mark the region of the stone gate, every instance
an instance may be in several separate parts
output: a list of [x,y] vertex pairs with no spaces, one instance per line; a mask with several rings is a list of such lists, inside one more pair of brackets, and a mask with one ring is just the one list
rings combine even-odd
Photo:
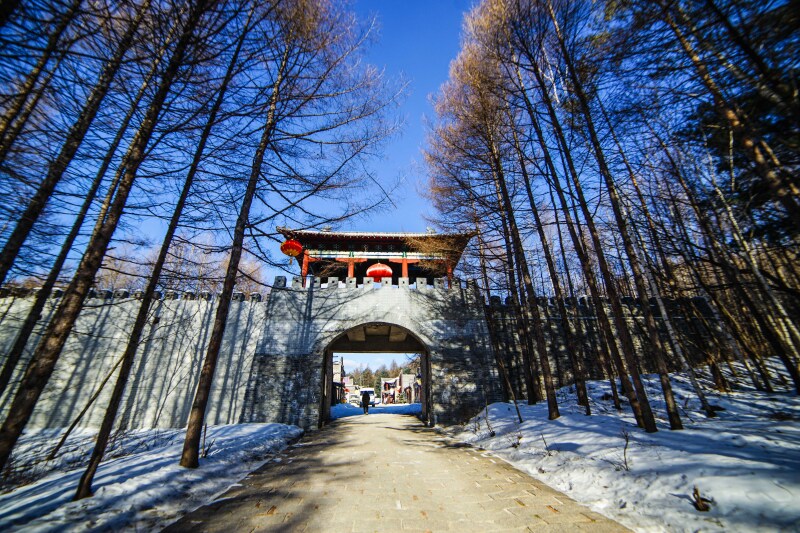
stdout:
[[430,425],[468,419],[488,402],[502,400],[503,394],[494,361],[483,297],[474,283],[463,285],[451,275],[472,234],[332,232],[277,228],[287,238],[280,250],[298,259],[302,273],[288,287],[285,277],[277,277],[267,303],[263,340],[256,349],[244,401],[243,422],[271,420],[308,427],[320,425],[329,417],[332,392],[332,356],[334,352],[378,352],[422,354],[422,416]]
[[[264,302],[259,294],[234,293],[205,420],[211,425],[241,422],[284,422],[308,428],[320,425],[329,417],[332,387],[332,353],[355,352],[421,353],[423,417],[431,424],[464,420],[476,414],[487,402],[500,401],[504,395],[497,375],[482,294],[474,283],[461,284],[451,274],[470,235],[392,234],[343,233],[282,230],[293,241],[291,250],[301,264],[301,274],[290,283],[280,275]],[[124,398],[118,427],[134,428],[184,426],[194,392],[219,297],[212,294],[171,291],[156,298]],[[105,386],[123,350],[140,304],[141,293],[119,290],[91,292],[32,418],[29,427],[61,427],[69,425],[83,411],[80,426],[98,427],[111,389]],[[0,296],[0,355],[7,352],[32,304],[35,291],[2,289]],[[12,381],[16,382],[59,300],[60,291],[54,291]],[[9,408],[9,391],[0,398],[0,416]]]
[[482,298],[474,283],[447,285],[443,279],[436,279],[431,287],[423,277],[410,284],[408,278],[399,278],[399,285],[377,284],[367,277],[362,285],[356,285],[356,278],[348,278],[343,282],[331,276],[324,283],[317,276],[308,287],[303,287],[302,278],[295,277],[290,288],[286,286],[286,278],[278,277],[268,299],[263,340],[256,350],[245,395],[242,422],[274,421],[314,428],[325,420],[330,403],[331,355],[334,350],[345,352],[419,352],[423,355],[423,417],[431,424],[452,422],[472,417],[488,402],[503,400],[493,356]]

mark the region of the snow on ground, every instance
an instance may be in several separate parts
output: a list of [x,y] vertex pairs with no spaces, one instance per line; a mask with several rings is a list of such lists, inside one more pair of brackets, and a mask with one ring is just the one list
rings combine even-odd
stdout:
[[[518,424],[513,404],[499,403],[489,406],[486,413],[449,432],[504,459],[578,501],[638,531],[800,531],[800,398],[791,392],[763,393],[744,386],[729,394],[708,394],[713,404],[724,408],[715,420],[703,416],[686,377],[679,374],[672,379],[686,430],[671,432],[665,419],[659,419],[659,432],[650,435],[637,428],[629,411],[616,412],[607,397],[608,382],[590,382],[593,415],[588,417],[575,405],[574,388],[559,390],[560,419],[548,422],[546,404],[520,406],[525,422]],[[117,531],[156,530],[189,511],[213,499],[303,432],[297,427],[274,424],[247,424],[209,427],[206,445],[210,451],[197,470],[178,467],[184,430],[130,431],[115,441],[94,482],[94,497],[77,502],[71,500],[92,444],[93,432],[83,430],[71,437],[57,461],[42,462],[59,436],[59,430],[42,430],[26,434],[15,450],[18,470],[37,480],[0,496],[0,531]],[[421,404],[370,407],[370,414],[417,414]],[[656,413],[665,414],[657,379],[648,379],[649,395]],[[696,512],[690,498],[695,485],[703,496],[712,500],[710,512]],[[332,417],[363,416],[362,408],[343,403],[332,409]]]
[[[32,482],[0,495],[0,531],[25,531],[50,532],[70,530],[95,531],[130,531],[159,529],[186,513],[212,500],[302,433],[300,428],[278,424],[244,424],[221,426],[209,426],[204,445],[210,450],[197,469],[185,469],[178,465],[185,433],[184,429],[133,430],[112,441],[106,460],[100,467],[93,483],[95,496],[78,502],[71,501],[92,449],[95,430],[75,430],[56,459],[48,462],[43,459],[61,437],[61,429],[28,431],[18,443],[13,456],[15,470]],[[370,415],[391,414],[416,414],[420,412],[420,403],[370,407]],[[342,403],[331,410],[333,419],[364,414],[362,408]]]
[[[560,419],[548,421],[546,404],[520,405],[524,422],[519,425],[513,404],[498,403],[488,406],[489,426],[484,413],[451,433],[457,438],[489,451],[581,503],[638,531],[800,531],[800,397],[790,392],[762,393],[745,386],[729,394],[708,393],[710,403],[724,408],[714,420],[705,417],[685,375],[675,375],[673,384],[685,429],[671,432],[666,418],[658,418],[659,432],[650,435],[637,427],[626,403],[621,413],[614,410],[611,401],[602,399],[610,390],[607,382],[589,382],[593,416],[587,417],[575,404],[574,388],[569,387],[559,390]],[[665,415],[660,385],[654,376],[648,376],[648,395],[657,415]],[[710,512],[700,512],[694,509],[691,497],[694,486],[712,502]],[[709,379],[702,379],[707,391],[711,390]],[[625,451],[626,433],[629,441]]]
[[100,466],[94,481],[94,496],[77,502],[71,501],[83,470],[79,464],[86,461],[91,450],[94,432],[83,430],[70,437],[65,447],[66,452],[53,462],[42,462],[60,436],[60,430],[41,430],[25,434],[15,450],[15,456],[26,462],[24,469],[41,479],[0,496],[0,531],[147,531],[160,529],[189,511],[212,500],[302,433],[301,428],[279,424],[242,424],[209,427],[205,441],[208,456],[200,459],[200,468],[188,469],[178,466],[185,430],[138,430],[127,433],[115,442],[105,462]]
[[[369,408],[369,415],[378,414],[404,414],[415,415],[421,413],[421,403],[413,403],[411,404],[380,404]],[[364,414],[362,408],[348,403],[344,403],[332,407],[331,412],[331,418],[335,419],[353,416],[360,416]]]

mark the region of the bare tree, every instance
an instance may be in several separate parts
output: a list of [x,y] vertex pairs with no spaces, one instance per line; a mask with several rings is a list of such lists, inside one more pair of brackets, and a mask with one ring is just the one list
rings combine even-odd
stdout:
[[[177,22],[182,23],[182,33],[162,74],[158,86],[136,134],[131,142],[118,172],[121,176],[116,194],[99,231],[95,233],[87,247],[80,264],[57,310],[37,346],[20,384],[0,433],[0,464],[6,464],[13,447],[31,415],[36,403],[52,372],[81,309],[110,241],[117,226],[145,155],[147,145],[156,126],[160,112],[179,70],[185,63],[189,47],[195,40],[199,23],[210,7],[206,0],[199,0],[190,6],[185,19]],[[142,10],[148,8],[148,4],[143,4]]]
[[157,285],[171,245],[205,151],[209,136],[217,120],[217,115],[225,98],[228,87],[239,65],[239,58],[245,39],[250,35],[253,9],[243,23],[232,55],[212,105],[180,194],[178,198],[158,255],[150,273],[148,282],[122,358],[117,380],[104,416],[88,466],[80,481],[74,499],[81,499],[92,495],[92,481],[105,452],[131,370],[136,352],[144,330]]
[[[198,466],[201,431],[227,320],[231,299],[248,229],[271,219],[251,216],[254,201],[268,203],[265,195],[286,196],[301,190],[297,199],[288,202],[286,210],[301,209],[303,199],[328,196],[352,185],[347,173],[365,154],[367,149],[390,133],[380,118],[394,98],[384,93],[380,77],[372,68],[363,69],[353,62],[364,42],[365,35],[359,33],[352,16],[331,1],[287,0],[279,3],[264,29],[269,47],[264,50],[262,68],[270,83],[265,89],[266,105],[260,109],[262,124],[243,193],[238,201],[239,209],[232,235],[227,269],[189,418],[180,465],[193,468]],[[309,156],[317,161],[309,166]],[[353,204],[345,212],[353,214]],[[305,150],[315,148],[313,155]]]

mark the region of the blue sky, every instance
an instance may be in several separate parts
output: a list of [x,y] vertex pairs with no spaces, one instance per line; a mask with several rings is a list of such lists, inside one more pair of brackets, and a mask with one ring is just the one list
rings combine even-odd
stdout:
[[[409,93],[399,111],[405,120],[403,131],[387,145],[384,159],[375,163],[379,179],[389,182],[401,176],[403,180],[403,195],[389,211],[368,220],[356,220],[345,230],[362,231],[392,231],[424,232],[427,226],[423,218],[428,209],[427,201],[418,194],[426,182],[421,154],[425,136],[425,118],[431,119],[434,113],[429,99],[448,78],[449,65],[458,53],[463,15],[473,4],[472,0],[358,0],[353,3],[356,13],[362,18],[375,15],[378,23],[379,37],[366,56],[368,61],[385,69],[387,76],[401,76],[410,82]],[[383,363],[388,367],[393,358],[401,366],[406,359],[405,354],[339,354],[345,359],[345,369],[348,373],[361,364],[370,366],[374,370]]]
[[[386,143],[382,156],[371,163],[378,182],[386,184],[402,179],[401,189],[387,209],[368,218],[356,217],[344,223],[339,229],[347,231],[424,232],[427,225],[423,217],[429,210],[428,202],[418,194],[427,185],[421,152],[425,138],[425,122],[434,116],[431,100],[448,77],[450,62],[458,55],[463,17],[476,0],[352,0],[351,7],[359,18],[365,22],[375,15],[377,22],[375,38],[366,50],[365,57],[368,62],[384,70],[387,77],[396,80],[401,78],[408,83],[407,93],[396,113],[404,122],[401,131]],[[157,235],[164,231],[164,221],[150,219],[144,222],[144,226],[153,226],[152,234]],[[265,278],[270,284],[274,275],[283,273],[267,269]],[[276,242],[270,249],[274,258],[282,258]]]
[[[394,198],[394,204],[386,211],[368,219],[355,219],[341,229],[348,231],[424,232],[427,225],[423,217],[428,211],[427,201],[419,195],[426,182],[421,153],[425,137],[425,121],[433,118],[433,110],[430,99],[448,78],[450,62],[458,55],[463,17],[473,4],[473,0],[354,0],[352,6],[359,17],[365,20],[373,15],[377,17],[378,36],[366,54],[367,61],[385,70],[386,75],[394,78],[401,77],[409,83],[408,92],[398,111],[404,122],[403,130],[388,142],[382,158],[372,163],[379,181],[389,183],[400,177],[402,181],[402,195]],[[393,359],[401,366],[406,360],[406,353],[371,354],[335,354],[344,358],[346,371],[350,372],[360,365],[369,366],[374,370],[381,365],[389,366]]]
[[374,162],[380,180],[389,183],[399,176],[403,179],[402,186],[403,194],[388,211],[367,220],[356,220],[344,230],[365,231],[394,231],[425,232],[426,226],[423,216],[428,210],[427,202],[417,194],[424,186],[426,181],[422,164],[421,150],[425,136],[425,117],[433,118],[433,111],[429,97],[437,92],[441,84],[447,80],[450,63],[458,53],[461,28],[464,13],[470,9],[473,0],[356,0],[353,4],[354,10],[363,19],[375,14],[378,24],[378,40],[367,53],[367,61],[385,69],[389,77],[402,76],[410,82],[409,93],[399,111],[405,122],[402,133],[388,143],[383,160]]
[[366,368],[368,366],[374,371],[383,364],[388,368],[393,360],[401,367],[405,365],[413,354],[395,353],[335,353],[333,358],[342,358],[344,361],[344,366],[346,374],[350,374],[358,367]]

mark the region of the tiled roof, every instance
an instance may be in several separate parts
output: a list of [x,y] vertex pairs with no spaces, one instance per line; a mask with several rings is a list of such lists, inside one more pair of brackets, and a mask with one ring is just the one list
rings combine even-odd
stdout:
[[424,238],[428,237],[432,238],[441,237],[472,237],[476,233],[456,233],[450,234],[428,233],[392,232],[348,232],[313,230],[296,230],[278,226],[277,231],[287,237],[300,237],[304,236],[309,237],[334,238],[350,238],[354,237],[361,238],[374,238],[378,239],[393,238],[403,239],[404,238]]

